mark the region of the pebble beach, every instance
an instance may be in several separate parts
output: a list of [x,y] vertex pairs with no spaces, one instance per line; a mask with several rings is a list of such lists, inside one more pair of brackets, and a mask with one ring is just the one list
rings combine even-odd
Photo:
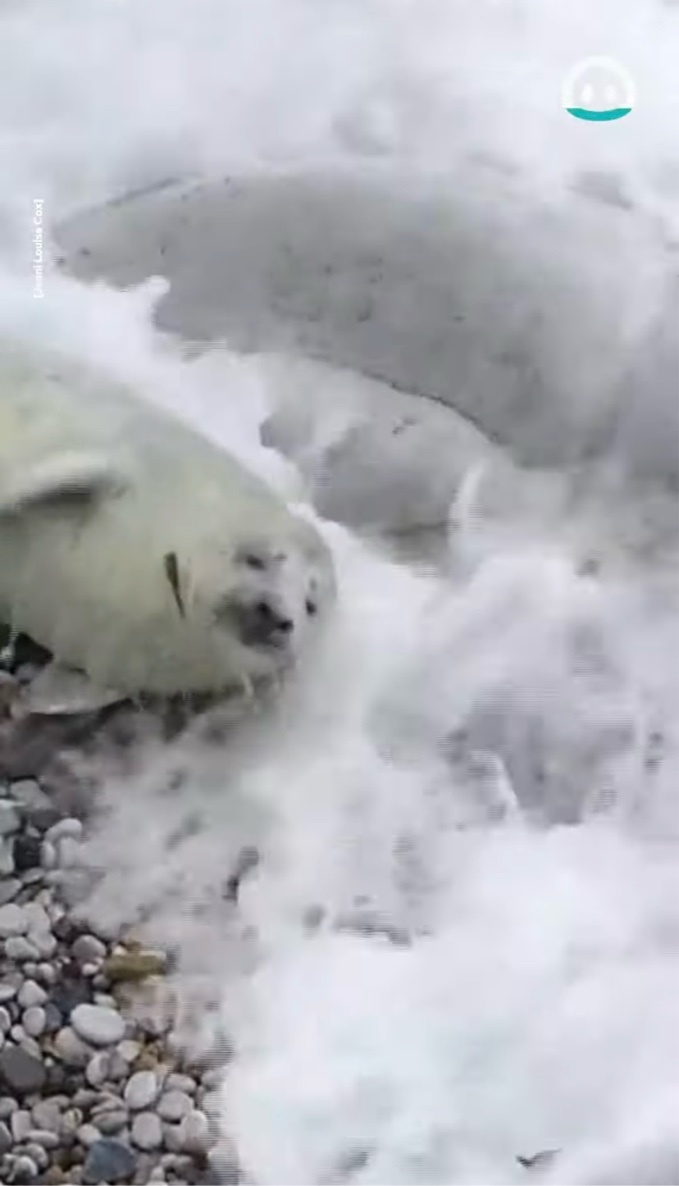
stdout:
[[[170,954],[149,948],[126,927],[105,933],[89,920],[81,886],[97,873],[86,868],[82,850],[93,802],[84,795],[69,798],[87,806],[71,815],[60,802],[52,759],[59,757],[60,731],[51,729],[51,755],[37,722],[32,746],[26,743],[31,721],[12,719],[12,709],[32,672],[25,664],[23,670],[3,672],[3,719],[0,749],[0,1179],[5,1184],[77,1184],[170,1182],[215,1183],[240,1181],[233,1151],[219,1129],[221,1061],[215,1054],[194,1061],[183,1049],[174,1031],[176,1004]],[[13,744],[22,726],[25,744]],[[31,765],[44,772],[41,778],[29,774]]]

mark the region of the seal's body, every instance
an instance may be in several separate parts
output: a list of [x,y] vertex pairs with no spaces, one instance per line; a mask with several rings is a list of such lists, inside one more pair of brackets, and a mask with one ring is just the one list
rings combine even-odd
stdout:
[[177,419],[147,403],[95,371],[56,356],[39,356],[12,345],[0,344],[0,619],[50,650],[58,661],[83,671],[94,683],[125,693],[217,692],[276,674],[296,659],[305,634],[335,594],[332,563],[327,547],[311,524],[293,514],[269,487],[227,453]]

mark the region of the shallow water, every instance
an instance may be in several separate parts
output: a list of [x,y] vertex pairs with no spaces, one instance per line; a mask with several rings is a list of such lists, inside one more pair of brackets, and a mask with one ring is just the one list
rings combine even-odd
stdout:
[[[91,851],[109,869],[95,905],[103,914],[147,914],[152,934],[179,945],[189,988],[220,1011],[237,1053],[224,1087],[224,1118],[251,1179],[258,1182],[678,1182],[679,875],[676,497],[671,485],[595,483],[576,513],[545,514],[552,485],[535,479],[485,517],[462,497],[448,555],[432,565],[396,562],[385,549],[336,524],[323,525],[337,555],[342,598],[323,646],[277,703],[229,733],[228,746],[148,753],[136,783],[108,785],[109,816]],[[260,444],[259,432],[285,387],[285,361],[216,349],[194,361],[151,326],[160,283],[121,293],[45,271],[42,299],[32,295],[33,198],[45,199],[45,227],[77,208],[172,175],[295,165],[386,159],[395,171],[434,170],[473,203],[475,170],[490,159],[517,173],[528,202],[543,196],[568,211],[574,180],[595,169],[616,176],[639,228],[639,275],[653,250],[669,284],[676,273],[679,159],[676,150],[678,10],[668,3],[573,4],[557,15],[540,2],[462,5],[339,2],[323,8],[292,1],[71,4],[68,16],[37,0],[5,7],[0,17],[0,320],[3,331],[61,345],[134,382],[148,395],[202,425],[295,499],[306,497],[304,483],[290,462]],[[610,127],[580,126],[559,109],[560,80],[570,64],[603,48],[635,74],[639,111]],[[261,863],[243,883],[236,913],[219,896],[240,847],[256,843]],[[676,400],[671,361],[628,381],[653,384],[648,415]],[[631,276],[631,306],[643,315],[649,291]],[[516,1160],[547,1150],[559,1153],[528,1171]],[[351,376],[343,373],[336,388],[350,409]],[[606,275],[588,260],[581,276]]]

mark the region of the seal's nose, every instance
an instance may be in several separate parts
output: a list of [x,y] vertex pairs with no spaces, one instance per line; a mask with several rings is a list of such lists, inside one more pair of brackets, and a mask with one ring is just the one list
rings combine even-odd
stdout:
[[283,646],[293,631],[294,625],[293,620],[279,611],[269,600],[261,598],[249,606],[243,608],[241,615],[241,635],[243,642],[247,645]]
[[215,618],[222,626],[236,634],[241,644],[247,647],[263,647],[283,650],[289,642],[295,628],[294,620],[290,617],[283,600],[272,595],[262,595],[261,592],[253,597],[231,596],[223,598],[214,609]]
[[260,600],[253,606],[253,614],[255,626],[261,633],[264,638],[280,632],[285,635],[291,633],[294,625],[292,620],[279,614],[267,600]]

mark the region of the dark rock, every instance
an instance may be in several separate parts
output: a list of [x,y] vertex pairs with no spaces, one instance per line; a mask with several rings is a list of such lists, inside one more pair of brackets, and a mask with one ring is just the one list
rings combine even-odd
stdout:
[[113,1138],[103,1138],[93,1143],[89,1150],[83,1168],[83,1182],[90,1186],[97,1186],[104,1183],[115,1184],[125,1182],[133,1175],[137,1164],[136,1155],[128,1146]]
[[72,1010],[79,1005],[90,1001],[90,988],[87,982],[80,978],[78,966],[69,961],[64,967],[60,981],[50,990],[50,1001],[60,1012],[65,1017],[70,1016]]
[[64,1021],[61,1011],[53,1001],[47,1001],[44,1006],[45,1018],[45,1028],[44,1032],[47,1034],[53,1034],[63,1027]]
[[41,859],[41,841],[39,837],[30,835],[17,835],[13,843],[13,853],[16,872],[23,872],[40,867]]
[[85,925],[69,914],[65,913],[52,924],[52,932],[58,940],[67,944],[70,946],[85,930]]
[[4,1156],[13,1146],[13,1140],[9,1129],[4,1122],[0,1122],[0,1156]]
[[55,1062],[47,1067],[47,1071],[46,1092],[51,1095],[56,1094],[70,1094],[68,1089],[69,1085],[69,1073],[67,1068],[59,1062]]
[[3,1007],[8,1013],[13,1024],[16,1024],[20,1019],[22,1011],[17,1001],[15,999],[5,1002]]
[[47,1071],[42,1061],[20,1047],[6,1046],[0,1052],[0,1081],[14,1096],[22,1096],[41,1092],[47,1080]]

